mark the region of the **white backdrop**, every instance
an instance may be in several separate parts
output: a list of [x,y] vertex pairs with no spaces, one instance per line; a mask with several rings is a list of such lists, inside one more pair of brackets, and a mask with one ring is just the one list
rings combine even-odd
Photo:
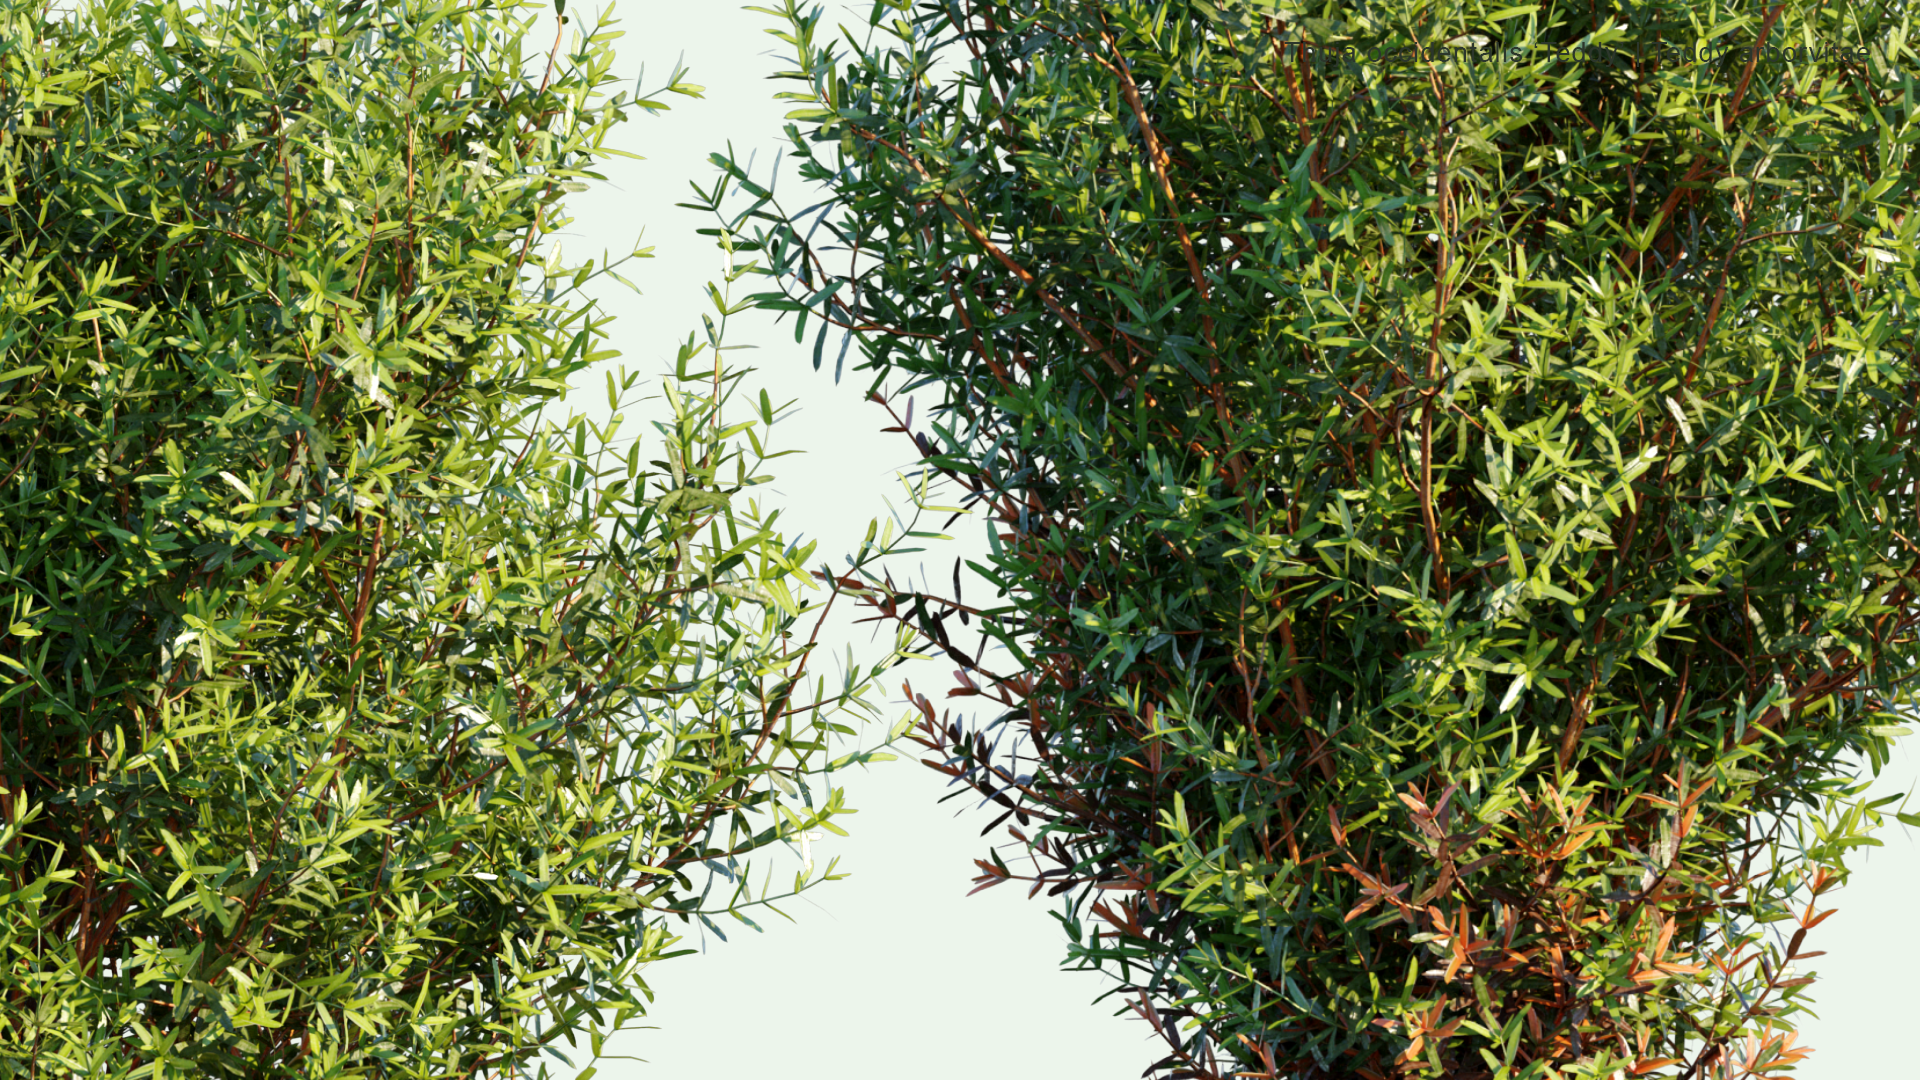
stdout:
[[[942,778],[904,758],[848,780],[851,839],[828,838],[817,850],[840,857],[853,878],[824,886],[790,909],[799,921],[709,944],[708,954],[659,964],[648,978],[659,999],[648,1029],[618,1038],[608,1051],[645,1057],[652,1065],[606,1061],[601,1076],[624,1079],[697,1070],[708,1080],[744,1080],[773,1068],[791,1078],[970,1077],[1120,1079],[1137,1075],[1158,1053],[1143,1021],[1111,1016],[1118,1002],[1090,1003],[1111,984],[1092,974],[1057,971],[1065,941],[1044,898],[1029,901],[1012,885],[965,899],[986,817],[937,806]],[[753,176],[764,183],[781,146],[783,104],[771,96],[796,84],[767,81],[788,48],[765,32],[778,21],[728,4],[645,1],[610,9],[628,35],[617,42],[619,75],[645,73],[648,90],[662,82],[682,55],[705,99],[669,96],[674,111],[621,124],[611,144],[648,160],[608,159],[608,181],[568,200],[575,221],[560,234],[570,261],[628,252],[641,228],[656,257],[629,263],[621,272],[644,291],[639,297],[604,278],[598,282],[622,365],[649,372],[663,371],[698,320],[705,282],[719,277],[721,260],[700,213],[672,207],[718,175],[706,158],[732,141],[741,161],[757,151]],[[1903,1021],[1915,1004],[1920,938],[1903,930],[1906,901],[1920,888],[1920,860],[1911,830],[1889,819],[1881,847],[1857,855],[1852,884],[1828,897],[1842,912],[1808,936],[1827,955],[1800,966],[1823,977],[1812,989],[1821,1017],[1803,1019],[1800,1043],[1818,1048],[1796,1074],[1807,1080],[1916,1076]],[[869,519],[902,504],[895,475],[911,461],[879,407],[859,401],[869,374],[832,381],[833,339],[821,373],[811,370],[811,349],[764,315],[736,317],[729,342],[760,347],[735,357],[761,369],[747,381],[800,410],[775,428],[778,447],[806,451],[771,463],[787,529],[822,541],[815,561],[854,549]],[[980,557],[979,527],[965,520],[924,558],[935,581],[944,581],[957,551]],[[1910,792],[1920,772],[1905,742],[1874,788],[1877,794]],[[901,669],[937,701],[949,686],[947,664]],[[841,636],[833,648],[870,656],[874,643],[864,633]],[[780,189],[790,207],[804,206],[792,167],[782,167]],[[864,13],[835,2],[824,21],[864,26]],[[589,25],[599,8],[574,9],[574,26]],[[896,676],[886,717],[902,715]],[[582,384],[589,401],[602,396],[597,375]],[[552,40],[551,11],[536,38],[542,48]],[[968,583],[968,595],[991,595],[982,584]]]

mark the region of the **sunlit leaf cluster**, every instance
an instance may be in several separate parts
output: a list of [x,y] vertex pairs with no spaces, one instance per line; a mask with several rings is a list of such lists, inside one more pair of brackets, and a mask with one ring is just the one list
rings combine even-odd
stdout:
[[145,1078],[542,1076],[556,1053],[582,1066],[649,1005],[645,965],[678,954],[683,930],[711,931],[836,874],[831,863],[749,880],[746,856],[836,828],[844,800],[828,773],[873,755],[839,746],[881,666],[821,678],[804,622],[829,600],[753,498],[775,409],[764,395],[745,418],[725,410],[740,376],[720,356],[727,297],[640,419],[636,376],[607,377],[609,422],[548,417],[574,376],[603,358],[606,317],[575,293],[607,266],[564,266],[535,246],[565,223],[563,193],[584,187],[629,99],[604,99],[616,33],[607,24],[529,45],[527,4],[93,1],[56,15],[42,2],[0,2],[0,835],[0,1076]]

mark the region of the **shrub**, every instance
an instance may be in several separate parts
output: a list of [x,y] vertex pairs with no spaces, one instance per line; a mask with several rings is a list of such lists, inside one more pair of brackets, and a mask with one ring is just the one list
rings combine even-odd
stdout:
[[[591,362],[608,319],[569,297],[599,270],[529,256],[538,235],[565,226],[562,193],[581,188],[622,110],[662,103],[603,97],[615,34],[603,23],[523,69],[524,5],[96,2],[70,19],[12,0],[0,8],[5,230],[0,375],[0,787],[0,1074],[45,1077],[442,1077],[510,1074],[585,1034],[592,1047],[646,1009],[643,965],[678,954],[678,925],[734,915],[837,875],[808,861],[788,885],[747,883],[744,856],[826,827],[844,809],[826,749],[879,670],[809,687],[805,559],[750,499],[772,406],[739,423],[722,413],[740,375],[721,363],[720,322],[682,350],[654,431],[616,440],[623,423],[551,422],[542,413]],[[608,378],[609,408],[631,412],[636,377]]]
[[[847,332],[875,381],[938,395],[913,436],[925,459],[993,515],[992,605],[895,588],[875,600],[957,658],[961,696],[985,696],[988,716],[944,719],[921,697],[928,763],[989,797],[1038,872],[981,859],[983,887],[1019,878],[1062,895],[1072,959],[1119,975],[1122,993],[1166,1038],[1171,1076],[1752,1077],[1791,1068],[1815,906],[1879,816],[1854,768],[1881,765],[1915,672],[1915,244],[1911,22],[1902,9],[1776,4],[1500,5],[1159,0],[878,3],[844,51],[792,0],[781,11],[800,103],[789,138],[823,203],[793,214],[763,189],[726,221],[778,279],[762,304]],[[950,638],[961,613],[1007,647],[1016,669],[988,673]]]

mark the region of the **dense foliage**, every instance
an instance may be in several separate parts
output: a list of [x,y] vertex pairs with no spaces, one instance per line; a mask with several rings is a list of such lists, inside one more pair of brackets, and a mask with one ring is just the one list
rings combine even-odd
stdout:
[[[984,886],[1018,878],[1063,895],[1073,959],[1111,972],[1167,1041],[1172,1076],[1403,1077],[1756,1076],[1790,1069],[1816,905],[1878,818],[1855,764],[1881,765],[1915,672],[1916,544],[1916,96],[1912,24],[1901,5],[1657,0],[1633,4],[1278,0],[888,0],[840,36],[792,0],[776,15],[793,50],[793,151],[825,200],[793,213],[763,189],[726,221],[778,276],[764,306],[820,321],[815,356],[843,329],[879,386],[938,395],[913,436],[925,459],[993,515],[992,604],[895,588],[874,602],[949,649],[965,695],[996,702],[983,718],[942,718],[921,698],[928,763],[993,799],[1037,873],[982,859]],[[953,617],[979,619],[1016,667],[991,673],[958,642]]]
[[58,20],[38,1],[0,3],[0,207],[0,604],[0,1075],[112,1077],[449,1077],[535,1075],[564,1040],[583,1054],[646,1008],[642,965],[674,954],[680,924],[747,909],[832,876],[830,865],[749,890],[743,856],[824,829],[843,807],[827,752],[878,669],[829,687],[808,675],[804,559],[749,499],[774,409],[722,420],[738,376],[720,361],[723,293],[706,342],[688,341],[651,430],[615,440],[638,380],[608,377],[609,425],[542,417],[597,350],[607,320],[571,295],[600,270],[528,257],[540,235],[565,226],[561,195],[583,187],[622,109],[663,104],[603,97],[615,33],[602,24],[523,61],[524,4],[94,1]]

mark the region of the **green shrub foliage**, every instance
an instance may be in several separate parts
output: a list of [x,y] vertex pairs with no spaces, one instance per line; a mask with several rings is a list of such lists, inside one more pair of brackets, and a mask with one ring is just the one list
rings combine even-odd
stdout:
[[[825,753],[873,675],[828,687],[808,674],[804,559],[749,498],[773,409],[722,420],[739,374],[720,363],[719,320],[684,348],[651,431],[542,419],[575,374],[601,358],[606,319],[570,296],[604,268],[542,259],[535,240],[565,225],[562,194],[584,187],[611,127],[641,101],[601,96],[612,59],[608,23],[521,55],[532,20],[520,4],[229,2],[197,8],[145,0],[96,0],[56,20],[43,2],[0,4],[5,233],[0,239],[0,745],[0,1074],[45,1077],[447,1077],[545,1075],[547,1050],[598,1056],[603,1037],[645,1011],[644,964],[675,954],[681,924],[746,911],[832,874],[808,861],[790,883],[746,882],[744,855],[811,835],[844,808]],[[607,379],[611,411],[630,414],[636,378]]]
[[[982,885],[1020,878],[1062,896],[1072,959],[1120,976],[1124,994],[1167,1038],[1170,1075],[1341,1078],[1748,1077],[1790,1069],[1817,904],[1880,816],[1856,770],[1882,764],[1914,672],[1917,569],[1914,430],[1916,88],[1911,22],[1900,5],[1636,3],[958,0],[873,5],[869,22],[829,36],[816,9],[772,10],[794,52],[793,150],[828,201],[796,213],[763,192],[727,220],[779,278],[765,305],[818,320],[821,349],[843,328],[880,385],[937,395],[913,435],[925,458],[993,516],[992,605],[895,589],[880,602],[957,657],[962,694],[993,702],[979,720],[942,718],[921,698],[929,762],[992,798],[1040,873],[982,859]],[[952,615],[978,616],[1013,665],[990,673],[952,639]]]

